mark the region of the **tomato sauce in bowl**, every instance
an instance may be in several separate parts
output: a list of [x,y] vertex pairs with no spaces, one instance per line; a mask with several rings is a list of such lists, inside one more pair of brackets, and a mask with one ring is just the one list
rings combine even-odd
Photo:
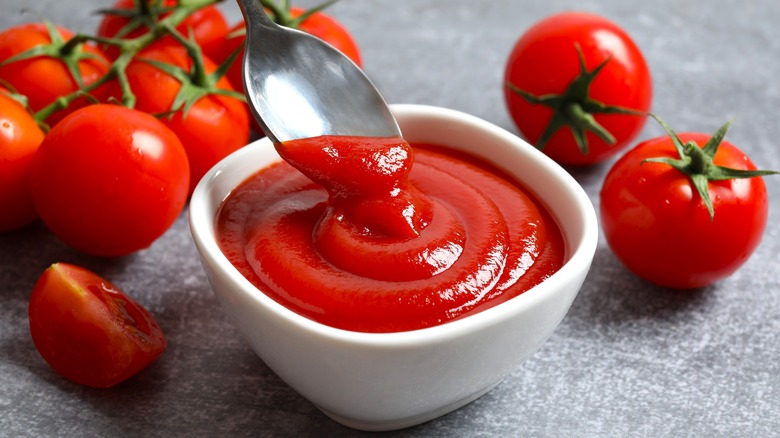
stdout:
[[[325,414],[348,427],[374,431],[399,429],[428,421],[467,404],[486,393],[543,346],[568,311],[586,277],[597,247],[598,227],[595,211],[587,194],[572,176],[548,157],[513,134],[482,119],[453,110],[421,105],[390,105],[404,136],[413,146],[410,154],[403,145],[392,154],[361,154],[385,159],[361,161],[381,163],[383,183],[369,184],[376,172],[359,173],[343,170],[361,168],[352,161],[337,162],[316,154],[325,149],[320,146],[282,150],[304,173],[282,160],[267,137],[236,151],[210,170],[195,189],[189,206],[190,228],[204,271],[221,306],[247,342],[269,368]],[[505,257],[533,261],[512,287],[474,290],[468,286],[492,275],[494,286],[513,278],[503,261],[494,264],[501,273],[481,269],[469,276],[459,265],[481,258],[472,233],[482,233],[486,245],[496,246],[500,240],[490,233],[502,228],[473,206],[484,204],[486,211],[505,209],[510,219],[506,227],[510,250]],[[528,239],[514,238],[528,248],[535,237],[537,250],[525,255],[512,255],[512,236],[521,231],[519,217],[533,218],[523,210],[538,211],[547,231],[540,234],[532,218]],[[285,217],[284,211],[301,210],[286,216],[288,228],[264,224],[254,211]],[[462,283],[447,295],[429,285],[449,276]],[[515,200],[496,198],[497,185],[531,200],[524,208]],[[349,331],[319,322],[326,313],[324,304],[340,303],[330,318]],[[302,282],[314,296],[296,296],[303,289],[279,287],[285,282]],[[530,272],[556,258],[543,256],[556,253],[564,259],[549,264],[550,272]],[[322,277],[297,259],[328,269],[330,277]],[[498,180],[479,188],[481,173],[497,176]],[[469,208],[456,209],[447,205],[451,197]],[[231,235],[223,231],[226,224],[238,231]],[[487,200],[474,200],[480,192],[489,196]],[[324,278],[332,282],[317,291]],[[443,173],[448,178],[425,181]],[[278,302],[273,293],[288,294]],[[258,247],[259,240],[266,239],[269,246]],[[460,216],[475,218],[473,226]],[[264,251],[276,251],[275,261]],[[372,311],[379,320],[363,315]],[[286,184],[294,180],[301,190]],[[323,168],[322,176],[310,173]],[[272,194],[280,203],[270,203]]]
[[244,277],[277,302],[303,316],[329,326],[352,331],[378,333],[408,331],[435,326],[480,312],[517,296],[546,279],[563,265],[566,249],[560,228],[542,203],[520,183],[479,158],[438,145],[416,143],[412,145],[399,138],[370,138],[327,136],[276,144],[276,150],[286,160],[261,169],[234,189],[222,205],[217,216],[217,237],[221,250]]

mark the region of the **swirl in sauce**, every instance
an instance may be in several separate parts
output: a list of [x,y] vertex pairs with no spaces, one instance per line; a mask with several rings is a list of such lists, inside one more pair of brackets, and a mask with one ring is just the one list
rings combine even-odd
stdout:
[[325,136],[276,144],[279,154],[286,160],[261,170],[241,184],[224,202],[217,217],[219,246],[238,270],[264,293],[295,312],[326,325],[349,330],[368,332],[396,332],[430,327],[479,312],[513,298],[547,278],[562,266],[565,250],[560,229],[541,203],[519,184],[491,166],[471,156],[434,145],[410,145],[402,139]]

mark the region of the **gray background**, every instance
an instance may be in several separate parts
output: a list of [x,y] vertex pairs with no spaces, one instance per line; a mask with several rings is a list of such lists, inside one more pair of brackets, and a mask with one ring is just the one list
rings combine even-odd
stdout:
[[[226,318],[207,285],[183,214],[172,228],[149,249],[121,259],[92,258],[69,249],[39,225],[0,238],[0,436],[174,436],[361,435],[334,423],[278,379],[249,349]],[[702,290],[680,293],[653,286],[624,271],[601,239],[592,270],[565,320],[546,345],[493,391],[464,408],[432,422],[395,433],[399,436],[778,436],[780,429],[780,294],[777,269],[780,240],[780,177],[766,177],[770,198],[770,218],[764,240],[749,262],[734,276]],[[504,105],[501,87],[504,63],[514,42],[534,21],[567,8],[591,11],[615,20],[633,36],[650,63],[655,85],[654,109],[678,130],[713,132],[728,118],[737,120],[727,138],[747,152],[761,168],[780,169],[778,109],[780,105],[780,3],[773,0],[667,0],[650,2],[617,0],[478,1],[470,0],[343,0],[329,10],[352,31],[362,50],[365,67],[390,102],[433,104],[465,111],[514,131]],[[110,390],[95,390],[72,384],[53,373],[38,355],[30,339],[26,316],[27,300],[34,281],[49,264],[59,261],[81,264],[109,278],[151,310],[166,332],[170,347],[160,360],[131,380]],[[3,0],[0,27],[38,19],[34,13],[20,13],[26,6],[71,29],[93,32],[99,19],[90,12],[110,2],[94,0]],[[571,170],[595,203],[608,163],[594,168]],[[239,18],[234,3],[222,5],[232,23]],[[662,134],[649,122],[641,138]]]

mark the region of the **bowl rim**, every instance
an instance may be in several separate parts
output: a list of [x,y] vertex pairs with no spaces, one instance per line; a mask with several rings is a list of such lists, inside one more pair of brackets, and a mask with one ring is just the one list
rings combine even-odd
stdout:
[[[578,241],[568,243],[572,246],[562,267],[545,280],[521,294],[498,305],[466,317],[430,327],[406,331],[378,333],[350,331],[323,324],[296,313],[271,298],[257,288],[234,267],[220,249],[215,238],[215,220],[216,208],[210,212],[210,193],[215,179],[233,164],[245,161],[247,157],[256,155],[261,147],[270,147],[270,140],[262,138],[251,143],[228,156],[208,171],[197,185],[191,198],[188,212],[190,229],[200,256],[224,276],[232,285],[277,316],[307,333],[346,343],[386,347],[414,345],[428,345],[463,336],[496,324],[545,299],[556,291],[564,289],[569,278],[581,270],[589,268],[596,250],[598,234],[597,220],[594,207],[584,189],[570,174],[554,161],[516,135],[496,125],[475,116],[459,111],[436,106],[413,104],[391,104],[391,111],[402,118],[431,118],[445,120],[483,131],[517,147],[529,149],[525,152],[532,158],[570,193],[576,204],[575,209],[582,218],[582,235]],[[569,236],[556,216],[567,243]],[[546,204],[555,218],[556,213]]]

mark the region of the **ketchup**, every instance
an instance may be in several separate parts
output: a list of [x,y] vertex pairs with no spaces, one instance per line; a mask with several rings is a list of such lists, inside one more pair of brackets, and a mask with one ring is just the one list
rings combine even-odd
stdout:
[[521,185],[479,159],[441,146],[417,144],[413,147],[401,138],[375,138],[340,136],[324,136],[276,144],[277,151],[286,160],[262,169],[242,183],[223,203],[217,216],[217,233],[221,249],[236,268],[259,289],[289,309],[311,319],[333,327],[362,332],[397,332],[429,327],[477,313],[515,297],[549,277],[562,266],[565,250],[560,229],[542,204]]

